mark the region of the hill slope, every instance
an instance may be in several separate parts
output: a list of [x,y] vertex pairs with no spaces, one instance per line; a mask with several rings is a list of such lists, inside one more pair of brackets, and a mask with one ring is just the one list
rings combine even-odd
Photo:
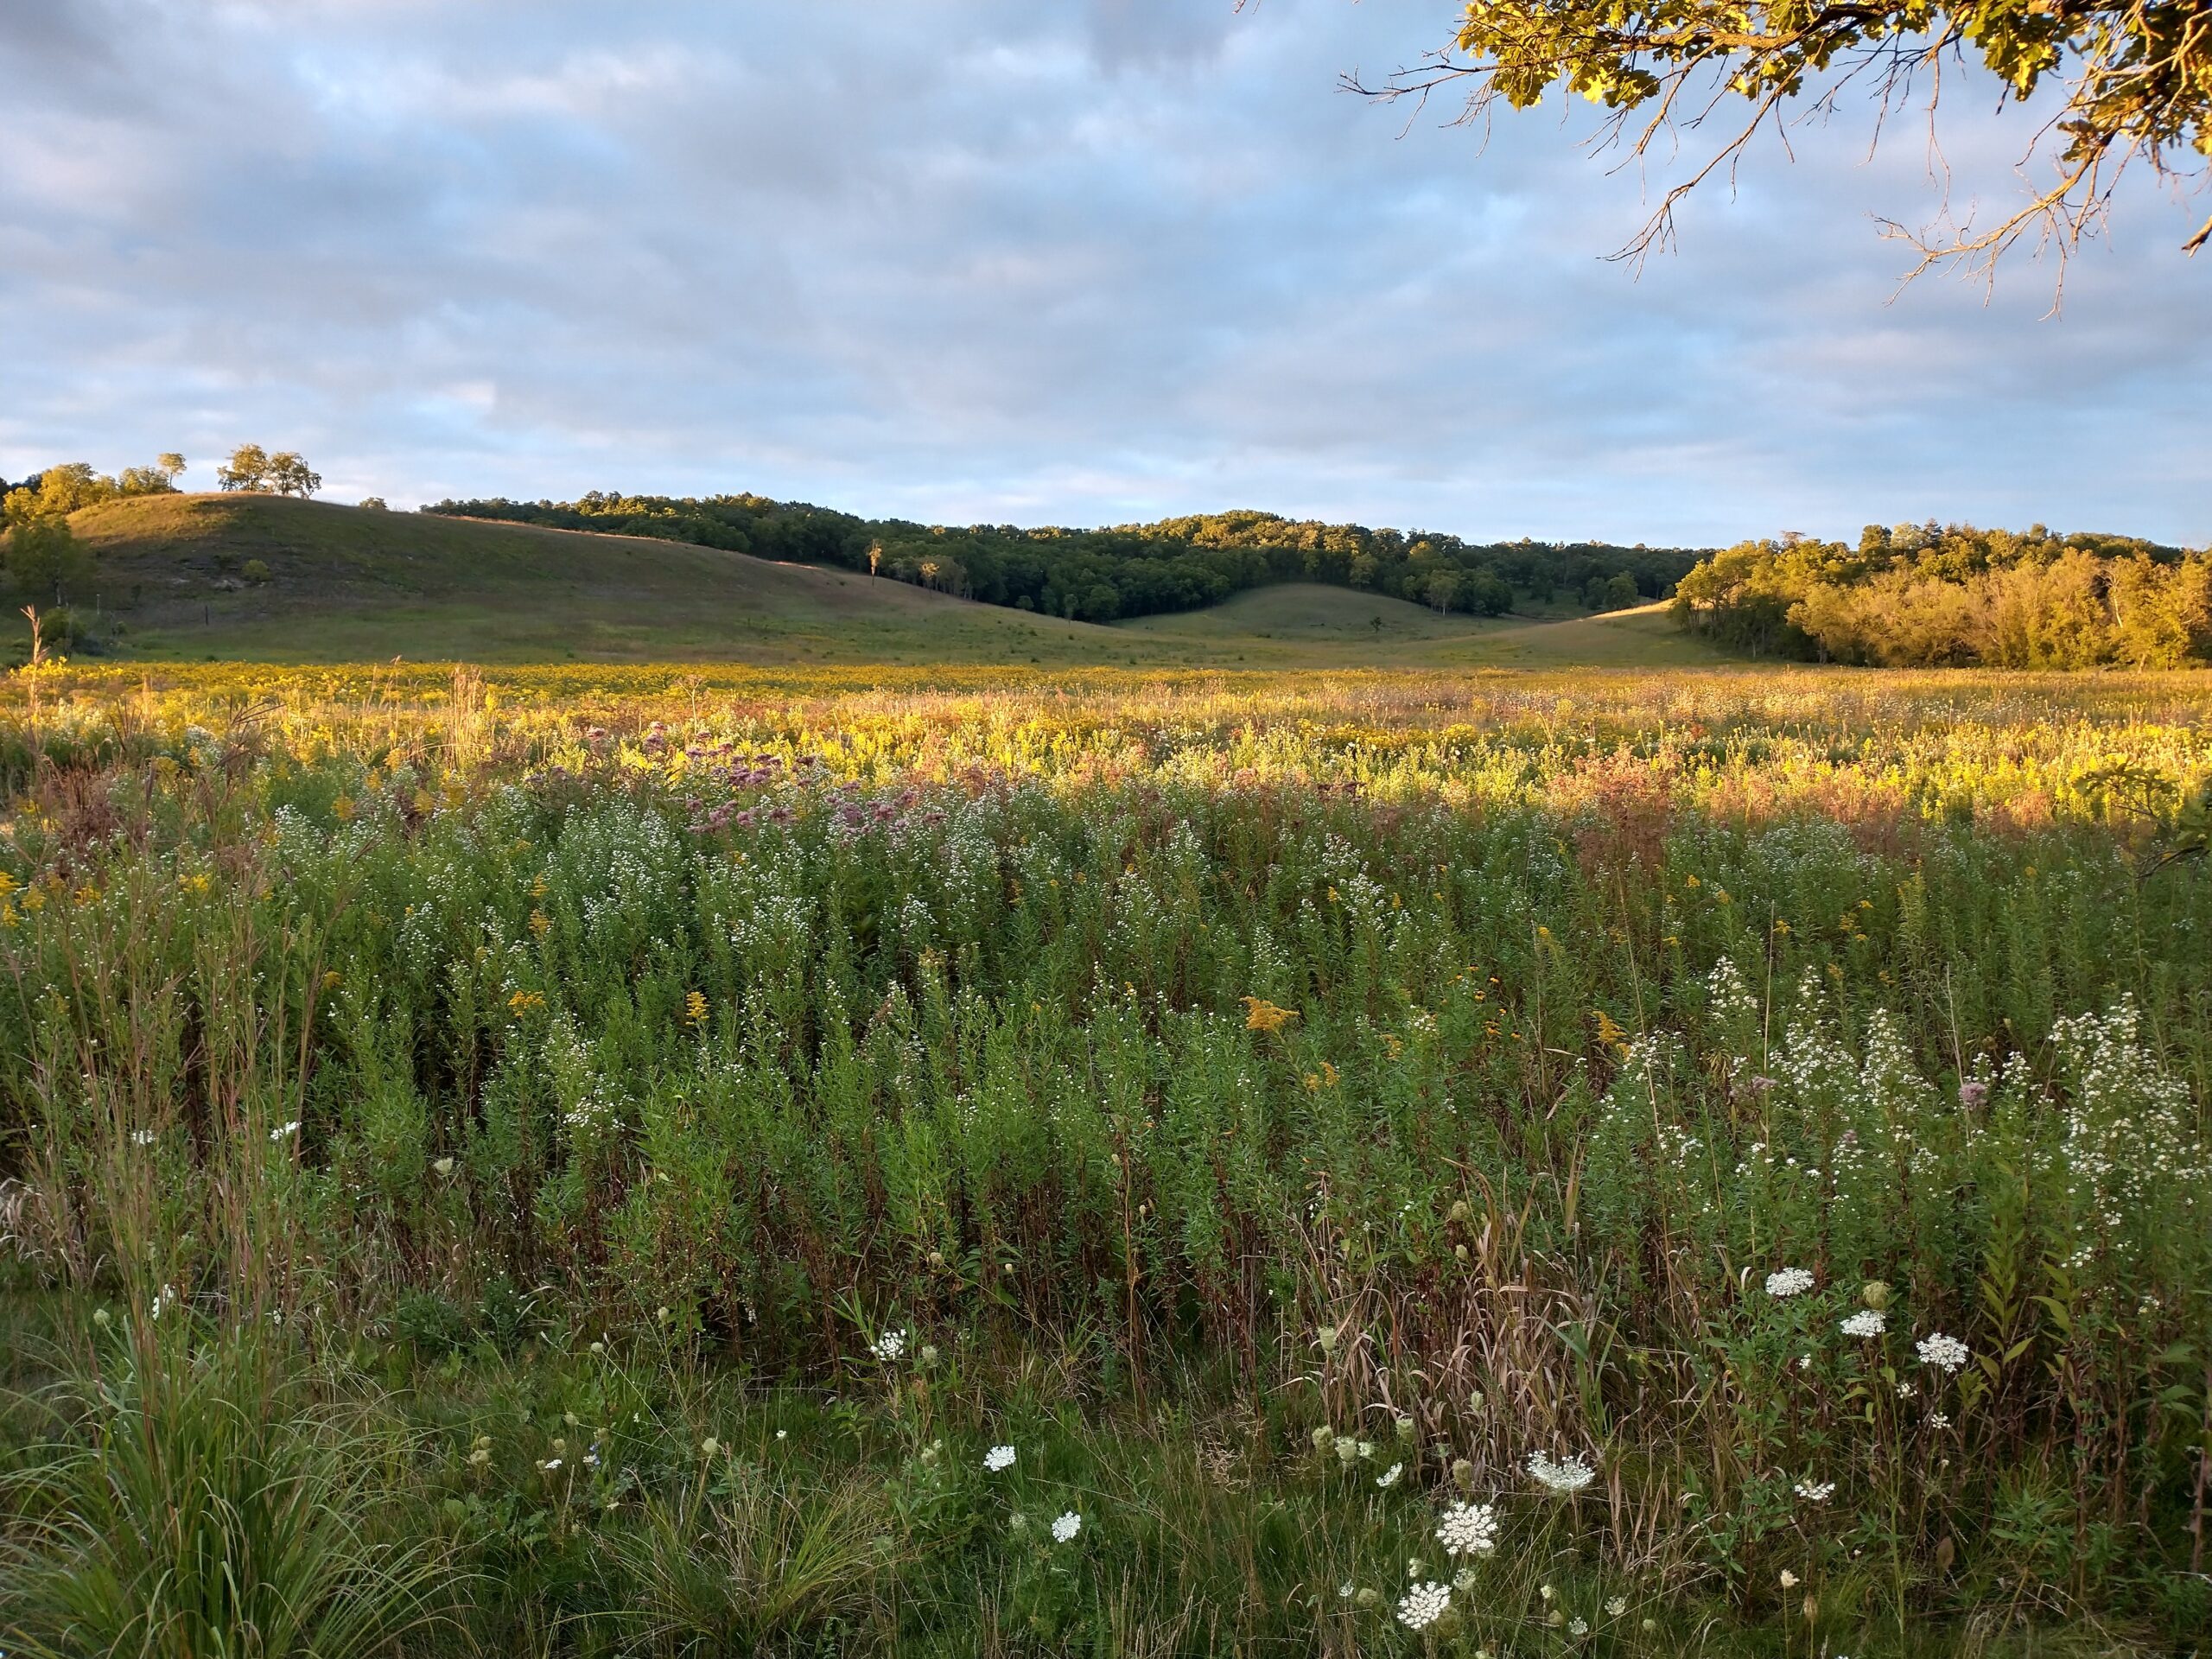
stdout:
[[333,662],[392,657],[512,661],[702,658],[754,662],[1094,662],[1127,655],[1109,630],[966,602],[909,585],[674,543],[381,512],[264,496],[175,495],[130,498],[82,511],[72,524],[98,560],[99,607],[123,627],[117,647],[130,656]]
[[598,660],[803,663],[1352,666],[1563,665],[1720,660],[1646,610],[1556,621],[1441,616],[1402,600],[1300,582],[1247,591],[1213,608],[1104,627],[962,601],[899,582],[663,540],[349,507],[263,496],[173,495],[130,498],[81,511],[72,523],[98,561],[93,607],[115,654],[156,660],[206,658],[297,662],[464,659],[491,663]]

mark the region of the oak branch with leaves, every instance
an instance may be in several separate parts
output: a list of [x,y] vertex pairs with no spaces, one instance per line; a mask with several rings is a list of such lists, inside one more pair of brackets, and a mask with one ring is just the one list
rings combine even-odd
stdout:
[[[2129,4],[2104,0],[1869,0],[1865,3],[1734,3],[1728,0],[1471,0],[1452,46],[1372,86],[1349,77],[1351,89],[1388,101],[1462,86],[1468,93],[1465,119],[1483,120],[1500,104],[1525,110],[1556,86],[1612,111],[1599,141],[1643,158],[1665,133],[1714,125],[1725,134],[1689,178],[1673,186],[1638,234],[1617,257],[1639,258],[1673,240],[1675,205],[1770,128],[1786,145],[1789,110],[1802,100],[1813,114],[1830,114],[1850,92],[1869,97],[1877,125],[1924,98],[1931,120],[1949,68],[1977,57],[1999,79],[2009,101],[2024,102],[2049,82],[2063,89],[2063,103],[2035,129],[2030,151],[2051,150],[2055,169],[2048,183],[1993,226],[1965,221],[1920,232],[1886,224],[1917,250],[1920,269],[1952,261],[1986,270],[2031,232],[2064,255],[2102,223],[2120,175],[2139,162],[2170,184],[2202,188],[2212,135],[2212,0],[2160,0]],[[2192,254],[2212,238],[2209,218],[2182,244]]]

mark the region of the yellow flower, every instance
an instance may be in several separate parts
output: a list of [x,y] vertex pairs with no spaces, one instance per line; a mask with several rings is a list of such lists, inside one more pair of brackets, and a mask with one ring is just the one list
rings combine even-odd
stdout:
[[338,988],[343,983],[343,976],[339,970],[332,969],[325,972],[321,977],[321,988],[327,990]]
[[529,919],[529,928],[537,938],[543,939],[550,933],[552,925],[550,918],[542,911],[533,911]]
[[704,1024],[709,1014],[709,1001],[700,991],[694,989],[688,993],[685,1001],[685,1017],[688,1022],[695,1026]]
[[1263,999],[1249,995],[1241,999],[1248,1012],[1246,1024],[1248,1029],[1267,1032],[1279,1031],[1292,1020],[1298,1017],[1297,1011],[1279,1007]]
[[340,795],[333,803],[334,814],[341,821],[349,821],[355,816],[356,804],[353,798],[347,795]]
[[541,994],[531,991],[517,991],[509,999],[508,1005],[512,1013],[518,1017],[544,1006],[544,998]]

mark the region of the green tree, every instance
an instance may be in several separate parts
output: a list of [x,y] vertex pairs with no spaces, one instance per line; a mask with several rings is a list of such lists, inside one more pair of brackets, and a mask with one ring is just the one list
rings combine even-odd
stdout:
[[1450,570],[1438,570],[1424,578],[1421,588],[1422,597],[1427,604],[1440,613],[1447,612],[1459,601],[1461,585],[1459,575]]
[[1511,611],[1515,595],[1511,585],[1492,570],[1480,570],[1464,579],[1465,600],[1468,609],[1478,615],[1499,616]]
[[268,459],[268,487],[279,494],[309,499],[322,486],[322,477],[309,467],[302,456],[295,452],[281,452]]
[[18,492],[10,497],[3,551],[6,574],[11,587],[22,596],[40,603],[66,604],[72,590],[90,581],[92,572],[92,556],[74,534],[66,515],[28,507],[17,509],[15,504],[29,497],[29,492]]
[[[1665,153],[1678,127],[1710,127],[1724,135],[1685,180],[1674,185],[1622,255],[1638,257],[1671,241],[1676,204],[1707,179],[1723,175],[1763,132],[1781,143],[1792,104],[1831,112],[1845,93],[1866,96],[1877,142],[1891,118],[1919,100],[1931,107],[1960,83],[1942,72],[1971,51],[1994,73],[2015,105],[2044,92],[2045,111],[2031,118],[2058,140],[2051,180],[1997,223],[1922,234],[1888,226],[1917,249],[1922,267],[1951,259],[1987,268],[2031,232],[2051,232],[2062,254],[2098,227],[2121,172],[2139,160],[2164,182],[2202,181],[2212,145],[2212,35],[2204,0],[1467,0],[1452,45],[1373,88],[1347,78],[1353,89],[1382,99],[1421,98],[1449,86],[1466,92],[1468,119],[1479,127],[1498,107],[1531,108],[1554,86],[1611,110],[1601,140],[1640,158]],[[2191,253],[2212,238],[2210,218],[2181,245]]]
[[187,462],[181,454],[168,452],[159,455],[153,466],[126,467],[118,479],[119,493],[127,496],[176,493],[175,479],[186,470]]
[[28,494],[35,505],[21,509],[47,515],[66,515],[114,499],[122,492],[115,478],[99,474],[88,462],[73,462],[50,467],[41,476],[36,492],[19,491],[7,498],[10,503]]
[[228,461],[218,468],[217,480],[221,491],[235,493],[268,493],[271,487],[270,480],[270,459],[261,445],[248,443],[236,447]]

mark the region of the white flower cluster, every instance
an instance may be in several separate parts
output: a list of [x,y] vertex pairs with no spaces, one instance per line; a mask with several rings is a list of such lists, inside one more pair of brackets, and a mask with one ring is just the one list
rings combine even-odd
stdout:
[[878,1361],[887,1363],[898,1360],[905,1351],[908,1338],[906,1331],[903,1328],[887,1330],[868,1344],[869,1352]]
[[1499,1522],[1493,1505],[1456,1501],[1447,1506],[1434,1531],[1448,1555],[1489,1554],[1496,1549]]
[[1376,1478],[1375,1484],[1379,1488],[1387,1489],[1395,1485],[1404,1471],[1402,1463],[1395,1463]]
[[1870,1308],[1856,1312],[1841,1321],[1841,1329],[1845,1334],[1854,1338],[1867,1338],[1881,1335],[1886,1330],[1886,1316],[1882,1311]]
[[1969,1351],[1964,1342],[1939,1332],[1919,1341],[1916,1347],[1922,1363],[1937,1367],[1948,1373],[1955,1373],[1965,1364],[1969,1357]]
[[1071,1510],[1060,1515],[1052,1523],[1052,1533],[1056,1542],[1065,1544],[1072,1541],[1080,1531],[1083,1521],[1077,1513]]
[[1446,1585],[1433,1581],[1414,1584],[1397,1605],[1396,1614],[1399,1623],[1412,1630],[1421,1630],[1434,1624],[1448,1611],[1451,1592]]
[[298,1133],[302,1126],[297,1119],[271,1129],[268,1137],[271,1142],[281,1142]]
[[1825,1503],[1836,1490],[1835,1482],[1817,1483],[1808,1479],[1798,1481],[1793,1489],[1796,1495],[1810,1503]]
[[1539,1452],[1531,1452],[1525,1462],[1528,1471],[1537,1482],[1555,1493],[1570,1494],[1581,1491],[1594,1479],[1595,1469],[1579,1454],[1572,1454],[1556,1462]]
[[1010,1445],[997,1445],[990,1448],[983,1460],[983,1466],[987,1471],[999,1472],[1011,1466],[1016,1460],[1015,1448]]
[[1770,1296],[1780,1299],[1793,1297],[1811,1290],[1815,1283],[1815,1275],[1808,1269],[1798,1268],[1786,1268],[1770,1274],[1765,1280],[1765,1290]]

